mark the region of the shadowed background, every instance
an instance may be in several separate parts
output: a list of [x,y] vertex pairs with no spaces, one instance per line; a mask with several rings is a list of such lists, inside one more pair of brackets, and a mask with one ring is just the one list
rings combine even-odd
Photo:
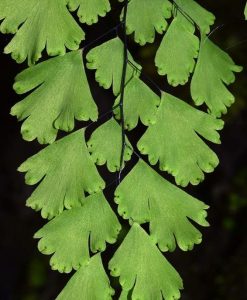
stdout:
[[[244,1],[217,0],[198,1],[214,13],[217,18],[215,27],[224,24],[210,36],[218,45],[229,52],[237,64],[244,66],[244,71],[237,76],[237,81],[230,88],[236,97],[236,102],[225,118],[226,124],[222,134],[222,145],[214,147],[220,159],[221,164],[214,173],[206,176],[206,180],[199,187],[189,187],[188,191],[211,206],[208,217],[211,227],[203,230],[203,242],[191,252],[183,252],[177,249],[175,253],[165,254],[179,272],[184,280],[185,289],[181,299],[200,300],[245,300],[247,296],[247,238],[246,231],[247,220],[246,216],[247,206],[247,167],[246,163],[247,147],[247,91],[246,87],[247,79],[247,24],[243,20]],[[39,214],[25,207],[25,201],[33,189],[24,184],[23,175],[17,173],[16,169],[25,159],[38,151],[42,147],[36,142],[29,143],[22,140],[20,133],[20,126],[15,119],[9,115],[10,108],[21,99],[12,90],[13,79],[18,72],[25,68],[25,64],[19,66],[8,56],[0,54],[0,93],[1,101],[0,110],[1,130],[0,193],[1,197],[0,206],[0,261],[1,269],[0,292],[0,300],[51,300],[55,298],[69,277],[50,270],[48,257],[39,253],[36,246],[37,242],[31,237],[44,223]],[[164,89],[173,93],[181,98],[189,100],[189,91],[188,86],[174,89],[169,87],[164,77],[157,76],[153,61],[154,55],[161,38],[157,36],[156,44],[143,47],[138,47],[129,39],[130,50],[136,60],[144,66],[144,73]],[[114,10],[106,19],[102,19],[99,24],[89,27],[84,26],[89,43],[117,24],[117,16],[120,11],[119,5],[114,4]],[[110,91],[105,91],[101,89],[93,82],[94,72],[89,71],[88,76],[95,99],[101,106],[101,113],[109,111],[114,100]],[[144,129],[140,125],[135,132],[130,135],[132,142],[141,135]],[[12,36],[0,35],[0,45],[1,51]],[[104,255],[104,264],[115,250],[117,246],[109,247],[109,253]],[[114,186],[110,186],[106,192],[113,207],[112,198]],[[108,175],[107,179],[110,183],[115,175]],[[106,171],[101,167],[100,172],[106,177]],[[111,35],[100,40],[110,39]]]

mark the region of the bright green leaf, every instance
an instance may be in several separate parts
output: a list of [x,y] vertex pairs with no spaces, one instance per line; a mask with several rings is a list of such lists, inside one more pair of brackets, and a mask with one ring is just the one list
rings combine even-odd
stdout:
[[111,300],[114,294],[114,290],[111,288],[109,279],[104,269],[101,258],[99,253],[91,258],[87,266],[83,266],[76,272],[56,299],[57,300],[77,300],[81,299],[86,300]]
[[201,44],[200,51],[198,60],[192,80],[191,85],[191,94],[193,99],[197,105],[201,105],[205,102],[208,106],[209,112],[219,117],[227,112],[227,107],[230,107],[234,101],[234,97],[225,86],[235,82],[235,76],[234,72],[240,72],[243,68],[236,65],[230,56],[207,38],[203,38]]
[[70,10],[73,11],[78,10],[77,14],[79,18],[80,22],[85,23],[89,25],[91,25],[98,22],[98,18],[99,16],[103,17],[111,10],[111,6],[109,0],[89,0],[91,1],[85,0],[68,0],[68,5]]
[[[90,139],[87,144],[92,157],[94,161],[97,165],[103,165],[107,163],[107,167],[111,172],[115,172],[120,169],[120,160],[122,148],[122,132],[121,128],[117,122],[112,118],[96,129],[93,133]],[[124,154],[124,161],[129,161],[131,158],[132,152],[131,148],[126,146]],[[125,143],[129,144],[128,138]]]
[[183,287],[182,281],[179,275],[173,267],[169,263],[154,244],[152,240],[142,228],[138,224],[134,223],[130,231],[114,255],[109,264],[109,268],[111,271],[111,275],[115,277],[120,277],[120,281],[123,291],[122,295],[119,299],[124,300],[128,300],[128,291],[131,291],[131,298],[134,299],[150,300],[151,299],[160,300],[164,299],[169,300],[180,299],[180,291]]
[[[135,41],[141,45],[145,45],[147,43],[153,43],[155,38],[155,31],[161,34],[165,31],[167,27],[167,23],[166,19],[171,18],[171,11],[172,7],[171,3],[167,0],[131,0],[128,5],[128,10],[127,15],[126,26],[127,34],[132,34],[134,31],[134,37]],[[121,2],[124,0],[118,0]]]
[[[130,130],[134,129],[137,126],[139,118],[144,125],[148,126],[155,123],[156,119],[157,108],[160,104],[160,100],[159,96],[152,91],[138,76],[134,76],[126,86],[125,89],[124,106],[123,104],[124,113],[124,117],[125,129]],[[120,109],[118,106],[114,111],[116,118],[120,120]],[[120,96],[115,100],[115,105],[119,104],[120,100]]]
[[158,69],[158,73],[163,76],[166,75],[168,80],[169,84],[176,86],[180,84],[184,84],[188,81],[190,73],[192,73],[194,69],[195,63],[195,58],[197,58],[199,49],[199,39],[194,35],[195,27],[181,14],[179,12],[172,22],[167,31],[157,52],[155,59],[155,64]]
[[75,50],[78,49],[80,43],[84,38],[84,32],[79,26],[73,18],[66,7],[67,1],[63,0],[44,0],[40,1],[32,0],[1,0],[0,7],[0,20],[4,20],[1,25],[0,30],[4,33],[16,33],[14,37],[6,47],[4,52],[8,54],[11,53],[13,58],[19,63],[24,62],[28,57],[28,63],[29,65],[33,64],[41,58],[42,51],[46,48],[48,55],[52,56],[65,54],[67,48],[71,50]]
[[94,121],[97,119],[98,113],[97,107],[92,97],[85,72],[82,57],[82,51],[74,51],[63,56],[50,59],[35,66],[29,68],[20,73],[16,78],[14,86],[15,91],[19,94],[26,93],[32,91],[26,98],[15,105],[11,110],[11,114],[16,116],[21,120],[25,120],[21,129],[24,140],[31,141],[37,138],[40,144],[52,143],[56,138],[58,130],[71,131],[74,129],[74,119],[86,121],[90,119]]
[[[96,69],[95,80],[105,89],[109,89],[112,85],[114,95],[116,96],[119,94],[121,85],[123,64],[124,58],[124,46],[121,40],[117,37],[106,42],[92,49],[87,55],[87,67],[92,70]],[[128,64],[126,78],[126,83],[132,78],[135,71],[133,67]],[[130,53],[128,53],[128,58],[131,63],[139,69],[141,70],[141,66],[135,63]]]
[[214,24],[215,20],[215,16],[210,12],[205,9],[195,1],[193,0],[175,0],[175,3],[179,6],[178,11],[180,11],[190,22],[194,22],[199,28],[202,34],[203,33],[208,34],[210,31],[210,26]]
[[246,3],[244,11],[245,18],[247,21],[247,3]]
[[212,172],[219,162],[216,155],[198,135],[202,136],[205,139],[215,143],[220,143],[220,137],[217,131],[223,128],[223,121],[215,118],[215,117],[196,109],[184,102],[167,93],[163,93],[161,104],[158,111],[157,118],[157,122],[149,127],[138,143],[138,148],[142,154],[147,154],[151,164],[154,165],[159,161],[159,166],[161,170],[166,171],[173,175],[176,179],[176,183],[182,186],[186,186],[189,182],[196,185],[204,179],[204,172]]
[[38,245],[39,250],[44,254],[48,255],[53,254],[50,263],[53,270],[69,273],[73,269],[77,270],[80,266],[84,265],[90,259],[89,250],[90,250],[94,253],[98,251],[104,251],[106,247],[106,242],[113,243],[115,242],[121,227],[115,214],[109,205],[102,192],[87,197],[85,203],[82,207],[78,207],[67,210],[52,220],[37,232],[34,237],[36,238],[40,238]]
[[150,233],[154,240],[158,243],[159,247],[162,251],[172,251],[176,248],[175,238],[178,245],[183,251],[191,250],[195,244],[199,244],[202,239],[201,233],[190,223],[190,219],[202,226],[209,226],[208,222],[205,219],[207,215],[206,210],[208,206],[186,193],[163,178],[143,161],[139,160],[137,164],[123,180],[115,192],[115,200],[118,204],[118,208],[119,214],[125,218],[135,222],[142,223],[150,222]]
[[27,206],[37,210],[41,210],[42,217],[47,218],[51,218],[59,214],[63,211],[64,207],[68,209],[80,206],[85,202],[85,197],[83,191],[87,192],[91,194],[101,191],[106,185],[99,175],[86,146],[84,135],[84,130],[79,130],[59,140],[48,146],[35,155],[31,157],[20,166],[18,170],[21,172],[27,172],[25,179],[27,184],[32,185],[40,182],[39,186],[35,189],[31,196],[27,201]]
[[15,34],[18,30],[19,26],[24,22],[29,14],[30,10],[32,10],[35,4],[35,0],[24,0],[20,1],[14,0],[1,0],[0,3],[0,21],[3,21],[0,25],[0,30],[1,32],[6,34],[10,33]]

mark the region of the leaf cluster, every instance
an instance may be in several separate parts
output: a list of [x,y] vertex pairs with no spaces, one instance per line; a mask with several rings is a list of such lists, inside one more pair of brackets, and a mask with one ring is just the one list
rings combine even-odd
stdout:
[[[190,250],[203,239],[198,227],[207,227],[207,205],[184,191],[182,187],[199,184],[205,177],[205,173],[213,172],[220,161],[208,142],[220,144],[219,131],[225,126],[221,117],[234,102],[234,97],[228,88],[242,68],[236,65],[230,56],[210,40],[210,29],[215,20],[215,16],[193,0],[131,0],[125,3],[128,7],[126,18],[124,12],[119,16],[129,34],[140,46],[154,42],[157,33],[164,35],[154,59],[158,74],[165,77],[164,81],[173,86],[190,84],[191,102],[187,102],[162,90],[159,96],[142,78],[142,68],[128,50],[128,61],[124,61],[124,44],[118,36],[92,48],[86,55],[80,44],[85,38],[85,33],[70,12],[77,12],[79,22],[92,25],[111,10],[110,2],[106,0],[42,0],[0,0],[0,32],[15,34],[3,52],[10,53],[19,64],[27,59],[29,67],[16,76],[14,86],[16,93],[24,96],[11,110],[11,114],[22,121],[21,134],[26,141],[36,140],[46,146],[36,154],[29,158],[19,167],[19,171],[25,173],[25,180],[28,185],[37,185],[27,201],[27,206],[41,212],[42,217],[49,220],[33,237],[39,239],[38,248],[43,254],[51,255],[50,264],[53,270],[68,273],[76,271],[57,299],[61,300],[76,299],[111,300],[115,292],[110,285],[110,280],[102,263],[101,253],[106,250],[107,243],[112,244],[118,240],[121,227],[119,216],[129,221],[130,229],[108,264],[111,276],[118,277],[122,290],[119,300],[179,299],[183,283],[179,274],[162,254],[168,251],[174,251],[177,247],[184,251]],[[95,72],[95,80],[103,89],[111,89],[115,99],[110,118],[93,131],[90,138],[86,139],[87,126],[75,131],[75,121],[89,121],[89,125],[101,119],[88,82],[87,69]],[[119,173],[114,198],[118,208],[115,212],[103,193],[107,186],[97,167],[105,165],[109,172]],[[140,122],[146,130],[135,145],[128,138],[129,132],[135,130]],[[123,179],[121,175],[125,164],[137,155],[138,162]],[[41,57],[44,49],[51,58],[36,64]],[[66,136],[57,140],[58,131],[68,132]],[[173,176],[173,182],[168,181],[165,177],[166,172]],[[125,77],[123,77],[123,62],[127,64]],[[150,230],[145,231],[142,226],[147,222]],[[207,112],[194,106],[207,106]]]

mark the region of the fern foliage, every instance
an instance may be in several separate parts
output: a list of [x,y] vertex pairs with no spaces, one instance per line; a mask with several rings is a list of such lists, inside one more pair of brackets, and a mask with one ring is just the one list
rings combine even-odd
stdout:
[[199,38],[194,35],[195,31],[195,26],[188,21],[182,14],[178,12],[177,16],[174,18],[167,31],[156,54],[155,63],[158,69],[158,73],[161,75],[167,75],[168,83],[176,87],[179,84],[184,84],[188,81],[190,73],[193,71],[195,64],[195,58],[197,58],[199,49]]
[[162,255],[154,244],[151,238],[138,224],[134,223],[129,232],[109,263],[109,267],[112,276],[120,277],[119,280],[123,290],[119,299],[124,300],[128,300],[128,292],[132,289],[132,299],[142,299],[146,300],[154,298],[155,299],[162,299],[162,298],[170,300],[175,299],[179,299],[180,294],[179,290],[183,287],[181,278],[177,272]]
[[[234,101],[234,97],[225,86],[235,81],[235,77],[234,72],[240,72],[243,67],[236,66],[228,54],[223,51],[206,37],[202,39],[198,62],[191,83],[191,95],[196,105],[200,105],[205,102],[208,107],[210,113],[211,113],[218,117],[227,112],[227,107],[230,107]],[[205,80],[207,80],[207,84],[205,84]]]
[[106,241],[110,243],[114,243],[121,228],[118,220],[102,193],[96,193],[86,198],[85,206],[79,206],[65,211],[57,217],[53,219],[35,234],[35,238],[40,238],[38,246],[39,250],[45,254],[50,254],[54,253],[50,262],[53,269],[68,273],[73,269],[77,270],[82,265],[89,261],[89,249],[93,252],[104,251],[106,247]]
[[[156,165],[159,160],[159,169],[170,172],[176,179],[176,183],[186,187],[188,183],[197,184],[203,180],[204,176],[203,172],[212,172],[218,163],[218,159],[216,155],[205,143],[200,137],[201,136],[205,139],[215,143],[220,143],[220,138],[217,130],[222,129],[224,121],[216,119],[211,115],[207,114],[192,107],[188,104],[167,93],[162,95],[161,103],[157,112],[157,119],[156,123],[150,126],[138,142],[138,148],[142,154],[148,154],[149,161],[152,165]],[[177,137],[173,139],[169,138],[170,136]]]
[[[121,294],[118,299],[149,300],[168,300],[179,299],[183,284],[180,275],[165,257],[165,252],[180,249],[187,252],[202,241],[202,228],[210,225],[206,220],[208,205],[190,195],[181,188],[190,184],[196,185],[203,181],[206,173],[213,172],[219,163],[217,155],[211,148],[212,143],[219,144],[224,123],[220,118],[234,102],[234,97],[227,86],[235,81],[235,73],[242,71],[232,58],[211,40],[210,31],[215,19],[213,14],[193,0],[142,0],[118,1],[119,23],[116,28],[124,34],[115,37],[91,46],[86,55],[80,44],[87,37],[79,23],[91,25],[97,22],[111,10],[110,0],[42,0],[0,0],[0,32],[15,35],[3,51],[10,54],[19,63],[27,61],[29,67],[16,76],[13,90],[24,97],[11,108],[11,114],[22,121],[21,132],[23,139],[47,145],[23,163],[18,170],[25,173],[25,180],[28,185],[37,185],[26,202],[29,207],[40,212],[47,222],[34,236],[38,240],[38,248],[43,254],[51,256],[50,261],[51,268],[62,273],[75,272],[56,300],[109,300],[114,298],[109,276],[118,277],[121,288]],[[145,73],[128,48],[127,34],[140,46],[154,42],[157,34],[163,35],[154,60],[159,75],[163,76],[164,85],[158,94],[144,78]],[[95,80],[101,87],[112,91],[115,100],[107,120],[97,123],[101,118],[88,81],[88,72],[95,73]],[[107,180],[98,167],[104,165],[109,172],[116,174],[114,199],[118,207],[106,198]],[[166,84],[173,86],[184,85],[189,82],[191,99],[189,103],[165,91]],[[102,262],[102,252],[118,240],[118,247],[108,265]],[[129,133],[135,130],[142,123],[143,133],[139,140],[134,140]],[[45,49],[49,56],[56,56],[36,64]],[[129,228],[125,225],[121,235],[121,218],[128,220]],[[75,121],[89,121],[88,125],[81,123],[81,129],[76,129]],[[135,156],[137,163],[129,164],[125,173],[121,172]],[[92,123],[97,124],[88,136],[87,129]],[[59,132],[66,132],[63,137],[57,138]],[[173,176],[170,181],[166,178],[167,172]],[[149,230],[143,229],[147,222]]]
[[85,0],[69,0],[68,2],[68,6],[71,12],[77,10],[77,14],[79,18],[80,22],[85,23],[89,25],[91,25],[98,22],[99,18],[99,17],[103,17],[111,10],[111,6],[109,0],[93,0],[89,1]]
[[[166,20],[171,17],[171,11],[172,7],[171,3],[167,0],[153,0],[150,4],[150,1],[146,0],[131,0],[129,4],[126,21],[127,34],[131,34],[134,33],[134,37],[135,41],[141,45],[145,45],[147,43],[153,43],[155,38],[155,32],[161,33],[166,30],[168,24]],[[136,17],[137,12],[139,12],[139,17]]]
[[[115,200],[118,205],[118,212],[124,218],[142,224],[148,222],[150,223],[150,233],[154,240],[162,251],[173,251],[176,247],[176,242],[182,250],[191,250],[193,245],[201,242],[202,236],[198,230],[190,223],[189,218],[203,227],[209,225],[205,218],[207,214],[206,210],[208,206],[186,193],[165,179],[144,162],[140,160],[127,176],[115,191]],[[132,185],[133,181],[137,183],[133,189]],[[132,188],[131,195],[127,192]]]
[[51,218],[61,213],[64,208],[70,209],[71,207],[81,206],[85,201],[84,191],[90,194],[100,192],[105,186],[104,180],[99,175],[86,146],[84,135],[84,130],[79,130],[59,140],[48,146],[35,155],[30,158],[21,165],[18,170],[26,173],[25,179],[27,184],[32,185],[40,183],[34,191],[27,201],[27,205],[36,210],[41,210],[43,218]]
[[11,110],[11,114],[17,116],[19,120],[24,120],[21,131],[24,139],[30,141],[37,138],[40,144],[44,144],[51,143],[55,141],[59,129],[65,131],[72,131],[74,128],[74,120],[84,121],[91,120],[96,121],[98,117],[98,110],[91,94],[82,59],[82,51],[74,51],[63,56],[59,56],[48,60],[25,70],[17,76],[14,86],[15,91],[19,94],[23,94],[32,91],[26,98],[15,105]]

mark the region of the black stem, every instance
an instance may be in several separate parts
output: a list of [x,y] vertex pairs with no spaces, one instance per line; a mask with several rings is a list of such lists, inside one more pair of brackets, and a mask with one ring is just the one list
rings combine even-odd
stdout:
[[117,32],[118,28],[122,25],[122,22],[121,22],[114,27],[110,29],[106,32],[95,39],[84,46],[81,48],[86,49],[92,45],[96,43],[113,32],[115,31],[115,32],[117,36]]
[[127,39],[126,26],[127,12],[128,4],[128,0],[125,0],[124,5],[123,21],[122,21],[124,40],[124,55],[123,66],[121,82],[120,93],[120,116],[121,120],[122,138],[122,146],[120,158],[120,166],[118,180],[120,184],[121,181],[121,176],[123,168],[124,160],[124,155],[126,142],[125,131],[124,109],[124,102],[125,84],[127,71],[128,61],[128,50]]

